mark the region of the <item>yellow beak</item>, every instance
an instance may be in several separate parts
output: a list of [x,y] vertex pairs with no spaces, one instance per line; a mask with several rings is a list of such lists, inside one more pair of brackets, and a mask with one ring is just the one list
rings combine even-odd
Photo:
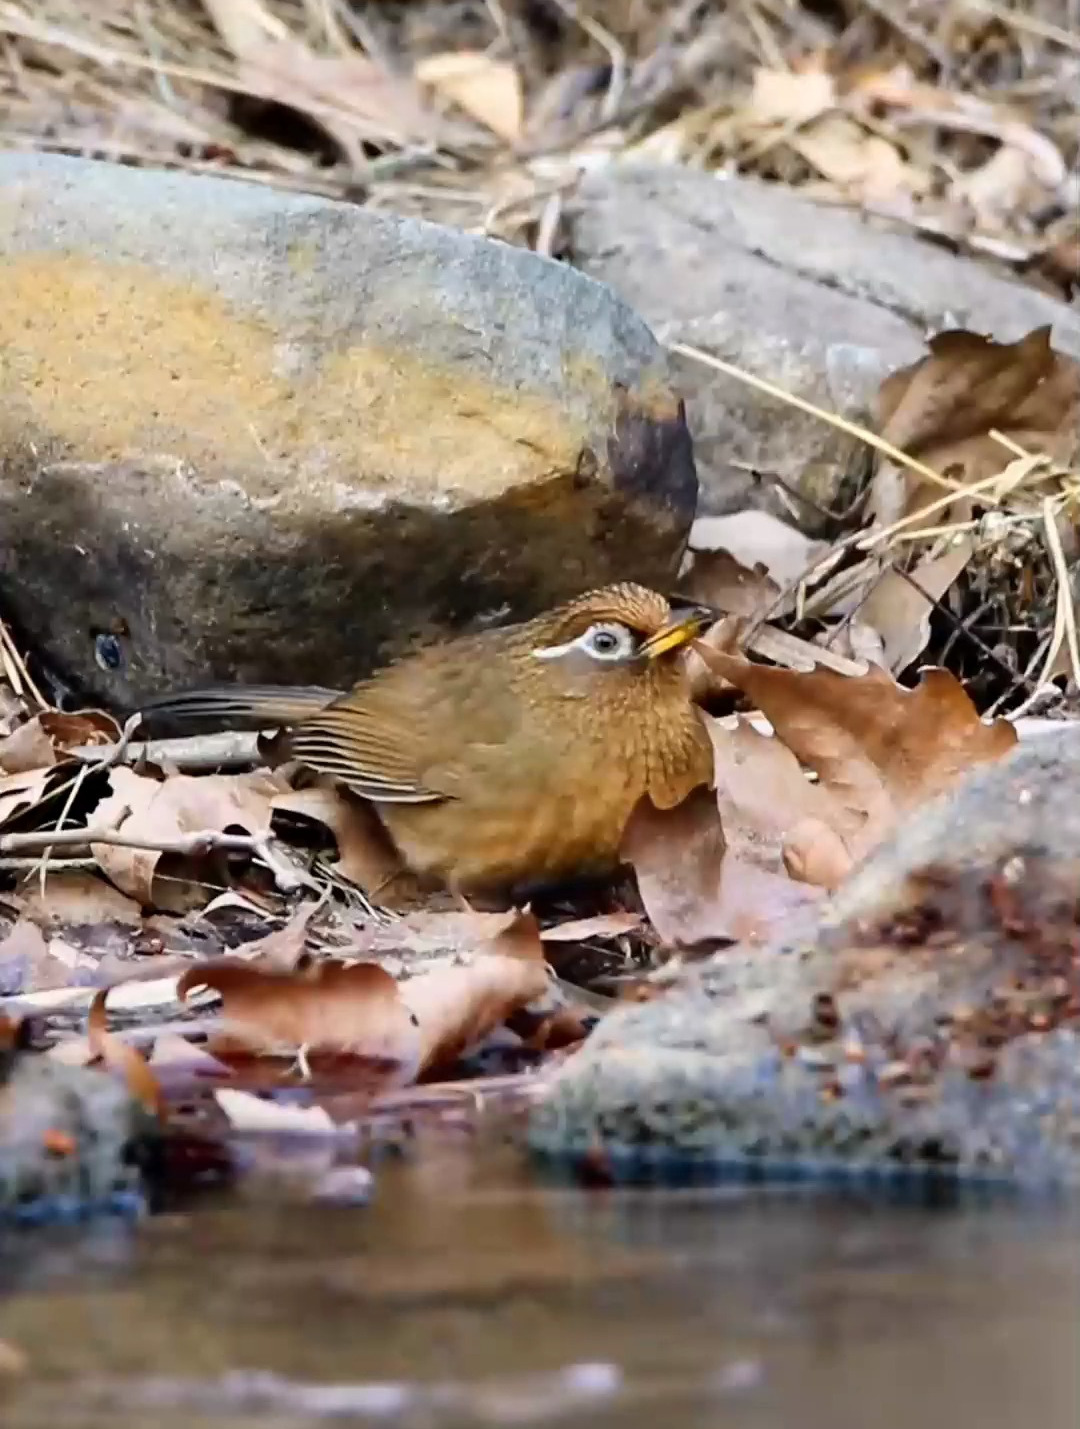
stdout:
[[715,622],[716,613],[704,607],[692,606],[683,608],[672,614],[672,618],[640,646],[640,653],[650,660],[689,643]]

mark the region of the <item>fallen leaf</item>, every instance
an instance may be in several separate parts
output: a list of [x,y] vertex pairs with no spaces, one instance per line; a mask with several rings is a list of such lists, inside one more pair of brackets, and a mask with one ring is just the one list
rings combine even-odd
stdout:
[[129,928],[142,927],[142,914],[138,904],[97,874],[65,870],[61,873],[51,873],[43,885],[36,879],[24,887],[21,893],[23,914],[45,931],[70,933],[72,929],[100,929],[103,925],[116,924]]
[[309,925],[314,914],[322,905],[316,901],[306,901],[297,907],[284,925],[253,941],[244,944],[243,948],[233,955],[248,961],[258,961],[262,966],[275,968],[286,971],[293,969],[305,955]]
[[828,112],[838,103],[834,76],[821,69],[798,72],[760,67],[755,71],[746,116],[752,123],[764,125],[804,124]]
[[323,55],[312,50],[258,0],[202,0],[215,27],[236,59],[234,78],[252,94],[303,112],[325,130],[353,161],[363,161],[364,140],[389,140],[404,147],[411,143],[434,143],[445,126],[423,105],[412,84],[388,72],[357,50],[340,55]]
[[[222,832],[236,831],[261,838],[270,833],[272,800],[286,785],[277,771],[259,770],[247,775],[173,775],[162,783],[121,767],[110,771],[112,792],[96,809],[92,820],[97,827],[107,827],[123,813],[115,831],[133,839],[145,838],[148,843],[164,843],[203,831]],[[154,886],[162,851],[93,843],[90,848],[96,861],[113,883],[144,907],[156,905],[164,894]]]
[[422,59],[414,66],[414,77],[420,84],[426,84],[508,143],[514,143],[521,135],[524,112],[521,80],[516,66],[507,61],[498,60],[483,52],[459,51],[435,54]]
[[819,784],[810,782],[794,753],[775,732],[763,734],[743,715],[728,720],[705,719],[714,754],[715,800],[730,849],[740,861],[781,877],[785,871],[785,847],[793,829],[809,820],[827,820],[833,813],[831,802]]
[[377,963],[322,959],[290,972],[267,969],[235,959],[218,959],[189,969],[179,981],[178,992],[182,998],[201,986],[219,993],[223,1000],[223,1030],[241,1045],[259,1051],[341,1052],[396,1063],[405,1079],[448,1063],[549,990],[550,984],[535,918],[530,914],[500,915],[500,931],[467,958],[444,960],[442,964],[399,982]]
[[41,725],[39,718],[34,718],[20,725],[0,742],[0,771],[16,775],[47,768],[57,763],[57,756],[51,739]]
[[[1049,325],[1011,344],[999,343],[979,334],[959,329],[940,333],[929,340],[929,355],[889,376],[881,386],[875,407],[880,436],[940,473],[970,485],[1006,469],[1009,453],[989,432],[996,429],[1026,452],[1043,455],[1066,466],[1080,450],[1080,362],[1051,348]],[[880,464],[871,489],[870,508],[877,522],[884,525],[942,495],[939,487],[908,471],[900,473],[888,462]]]
[[956,581],[974,554],[974,542],[967,536],[951,542],[944,552],[923,557],[910,571],[910,580],[891,566],[882,573],[859,608],[860,621],[877,632],[881,641],[881,663],[895,674],[899,674],[914,662],[926,647],[930,637],[930,619],[935,604]]
[[689,601],[707,606],[721,613],[736,615],[753,620],[767,615],[778,617],[793,605],[794,593],[783,599],[783,590],[761,565],[751,568],[746,566],[725,549],[694,552],[689,569],[679,580],[679,594]]
[[34,806],[42,799],[48,787],[50,768],[38,768],[30,771],[0,776],[0,827],[13,816]]
[[542,941],[561,941],[578,942],[590,939],[624,935],[638,930],[643,923],[640,914],[627,911],[601,914],[567,921],[543,930],[541,934]]
[[728,515],[698,517],[692,525],[689,541],[690,549],[696,552],[724,550],[744,566],[752,569],[760,565],[775,584],[782,588],[794,584],[817,562],[827,549],[827,543],[810,539],[794,527],[766,512],[752,509]]
[[94,1057],[99,1058],[112,1070],[121,1073],[132,1096],[147,1111],[160,1119],[164,1118],[164,1102],[159,1084],[147,1061],[138,1050],[108,1030],[106,1018],[106,1005],[109,989],[101,989],[94,998],[88,1015],[87,1036]]
[[549,993],[551,985],[534,915],[519,912],[492,942],[489,951],[479,952],[466,962],[419,974],[399,984],[402,1001],[416,1022],[421,1041],[420,1073],[447,1067],[513,1015]]
[[825,178],[850,194],[868,202],[887,202],[899,194],[918,194],[926,192],[931,184],[930,175],[908,163],[894,144],[879,135],[870,132],[855,120],[845,115],[834,114],[789,137],[790,146]]
[[62,958],[54,956],[51,943],[37,926],[26,917],[22,915],[0,942],[0,995],[8,996],[56,990],[70,984],[73,980],[70,969]]
[[[828,671],[794,672],[755,665],[741,657],[701,646],[700,655],[711,668],[742,690],[759,708],[798,763],[818,774],[817,794],[792,816],[800,835],[786,834],[783,853],[788,868],[804,874],[817,863],[811,837],[840,839],[854,860],[883,838],[901,812],[941,792],[949,782],[981,762],[1002,757],[1016,744],[1016,730],[1003,718],[985,725],[960,683],[944,669],[925,670],[916,689],[906,690],[876,666],[853,680]],[[805,802],[805,792],[791,772],[791,796]],[[836,870],[833,848],[822,866]],[[718,786],[724,776],[718,768]]]
[[213,1095],[228,1119],[232,1131],[240,1134],[315,1135],[324,1138],[353,1133],[353,1128],[338,1126],[323,1107],[316,1104],[303,1106],[275,1101],[244,1090],[231,1088],[215,1088]]
[[679,948],[726,940],[756,942],[764,940],[781,927],[789,928],[802,909],[816,901],[817,891],[793,882],[788,875],[743,862],[728,849],[715,796],[700,788],[675,809],[660,811],[644,799],[631,817],[622,841],[621,856],[634,868],[640,896],[655,930],[667,945]]

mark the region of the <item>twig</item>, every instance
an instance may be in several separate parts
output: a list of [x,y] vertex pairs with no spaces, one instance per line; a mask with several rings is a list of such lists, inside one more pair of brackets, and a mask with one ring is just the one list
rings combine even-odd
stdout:
[[582,12],[575,0],[554,0],[557,7],[607,53],[611,65],[609,80],[602,107],[601,118],[605,124],[614,122],[625,90],[628,70],[626,50],[616,38],[598,22]]
[[194,857],[214,851],[250,853],[261,858],[274,875],[277,886],[283,894],[316,884],[298,872],[272,848],[274,835],[239,835],[210,830],[199,831],[169,839],[156,840],[148,837],[127,835],[109,827],[44,831],[0,835],[0,854],[37,853],[60,847],[84,847],[97,844]]
[[65,751],[69,756],[85,764],[109,767],[119,762],[167,764],[182,770],[198,770],[215,769],[225,765],[255,764],[259,762],[257,733],[226,731],[215,734],[162,739],[135,743],[130,741],[124,750],[118,745],[83,745]]
[[1067,642],[1074,685],[1080,690],[1080,651],[1071,581],[1063,548],[1055,519],[1054,503],[1048,498],[1044,498],[1042,505],[1042,514],[1050,553],[1058,583],[1055,625],[1055,637],[1043,676],[1045,683],[1051,669],[1061,642],[1060,635],[1062,631]]
[[693,346],[679,342],[666,342],[668,349],[732,377],[812,416],[866,443],[899,464],[949,491],[951,500],[959,493],[966,493],[972,489],[962,482],[944,476],[901,450],[865,427],[826,410],[736,366]]
[[6,675],[16,694],[21,697],[29,693],[43,711],[51,706],[33,679],[5,623],[0,620],[0,655]]

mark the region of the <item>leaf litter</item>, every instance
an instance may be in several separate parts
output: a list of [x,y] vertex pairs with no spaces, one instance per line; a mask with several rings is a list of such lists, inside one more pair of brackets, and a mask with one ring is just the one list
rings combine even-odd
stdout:
[[[679,593],[713,607],[718,618],[689,655],[714,752],[714,782],[671,811],[642,804],[629,823],[622,850],[630,878],[547,907],[490,912],[401,892],[402,865],[370,807],[325,785],[295,787],[285,771],[184,772],[102,712],[60,713],[18,694],[0,753],[0,1014],[15,1026],[32,1017],[48,1054],[78,1065],[99,1063],[120,1077],[169,1133],[207,1132],[335,1137],[392,1109],[398,1125],[422,1104],[436,1117],[446,1098],[423,1099],[434,1079],[475,1100],[506,1082],[489,1071],[509,1067],[515,1095],[537,1087],[544,1068],[582,1044],[593,1021],[621,998],[662,995],[683,961],[721,946],[793,935],[823,897],[915,807],[1017,742],[1016,723],[991,711],[995,701],[1023,723],[1040,673],[1052,679],[1075,640],[1067,562],[1076,560],[1078,369],[1039,330],[1011,345],[960,332],[931,340],[927,357],[885,380],[878,398],[880,449],[862,499],[829,542],[754,511],[697,522]],[[997,641],[992,661],[967,608],[990,592],[1020,632],[1015,653]],[[1069,711],[1074,670],[1058,674],[1058,714]],[[941,662],[915,669],[928,651]]]

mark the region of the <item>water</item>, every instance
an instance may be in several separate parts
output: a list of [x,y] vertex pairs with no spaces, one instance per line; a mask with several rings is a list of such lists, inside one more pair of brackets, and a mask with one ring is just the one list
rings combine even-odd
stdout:
[[0,1250],[0,1336],[28,1357],[23,1375],[0,1382],[0,1421],[6,1429],[294,1429],[314,1425],[580,1425],[629,1429],[763,1426],[808,1429],[903,1429],[974,1424],[981,1429],[1073,1429],[1080,1420],[1080,1241],[1076,1211],[995,1206],[936,1211],[787,1195],[587,1191],[542,1185],[506,1146],[484,1150],[465,1144],[437,1146],[381,1168],[372,1204],[358,1209],[315,1207],[296,1195],[256,1190],[141,1225],[23,1237]]

